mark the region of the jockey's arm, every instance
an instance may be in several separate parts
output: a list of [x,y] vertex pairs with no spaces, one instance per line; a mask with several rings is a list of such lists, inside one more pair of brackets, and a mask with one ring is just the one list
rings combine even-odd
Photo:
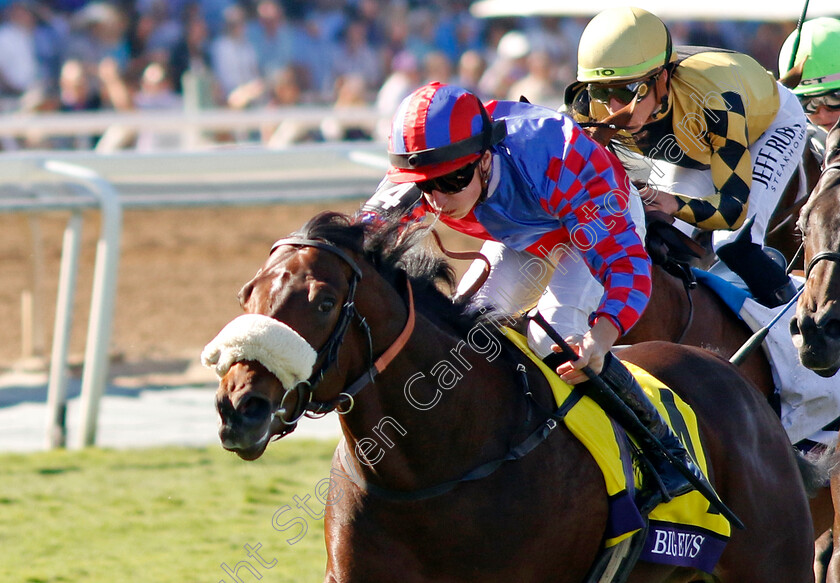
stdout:
[[[677,209],[674,216],[703,230],[736,230],[742,225],[746,217],[748,205],[748,198],[752,184],[752,158],[748,149],[746,119],[730,112],[726,126],[719,128],[712,127],[705,137],[709,142],[711,150],[710,169],[715,192],[700,198],[696,198],[675,194]],[[719,133],[712,133],[715,128]]]
[[[590,328],[576,345],[581,360],[559,372],[564,379],[574,383],[584,379],[579,369],[586,364],[596,372],[601,370],[605,356],[619,336],[637,322],[650,297],[651,281],[650,260],[634,224],[629,206],[621,209],[614,204],[621,198],[629,205],[633,194],[629,190],[629,181],[619,161],[603,150],[597,148],[590,153],[587,165],[579,174],[579,178],[587,177],[581,186],[588,196],[574,196],[569,199],[568,213],[561,219],[573,243],[577,246],[582,243],[573,233],[590,232],[594,236],[579,248],[592,275],[603,284],[604,291],[600,303],[590,318]],[[621,192],[625,197],[611,198]]]

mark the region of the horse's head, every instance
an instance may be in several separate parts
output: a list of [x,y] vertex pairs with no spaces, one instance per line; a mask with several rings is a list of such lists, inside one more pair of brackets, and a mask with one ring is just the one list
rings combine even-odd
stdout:
[[836,126],[830,134],[827,144],[833,146],[826,160],[826,168],[808,202],[801,211],[798,226],[803,235],[806,271],[805,288],[798,301],[796,314],[792,319],[790,325],[793,341],[797,347],[802,365],[827,378],[840,370],[840,148],[837,143],[840,133],[840,126]]
[[356,318],[354,295],[361,273],[353,254],[361,251],[363,227],[350,225],[345,216],[329,215],[322,224],[342,223],[342,241],[329,242],[304,229],[301,234],[277,241],[265,263],[239,293],[239,300],[246,314],[231,321],[202,352],[202,361],[215,369],[221,380],[216,396],[216,405],[220,420],[220,438],[223,446],[245,459],[256,459],[263,453],[271,438],[291,432],[302,415],[313,408],[313,402],[319,403],[324,411],[335,409],[339,391],[331,388],[343,384],[324,382],[341,376],[343,368],[356,359],[351,350],[343,350],[341,364],[336,360],[350,323]]
[[454,272],[444,260],[424,251],[421,241],[427,230],[421,226],[404,228],[398,223],[362,225],[339,213],[324,212],[310,220],[300,231],[275,243],[265,264],[240,292],[239,300],[246,313],[230,322],[202,352],[202,363],[215,369],[221,380],[216,399],[222,445],[248,460],[261,456],[272,437],[289,434],[304,414],[318,415],[335,410],[347,414],[356,404],[355,395],[361,391],[399,355],[414,331],[414,297],[424,302],[425,308],[446,322],[464,325],[475,318],[465,310],[466,301],[453,303],[443,289],[454,290]]

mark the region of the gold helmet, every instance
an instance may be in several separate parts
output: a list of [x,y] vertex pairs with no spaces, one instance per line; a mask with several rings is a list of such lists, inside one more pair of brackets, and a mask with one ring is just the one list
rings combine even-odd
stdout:
[[677,58],[673,53],[670,34],[666,26],[658,17],[643,9],[634,7],[619,7],[605,10],[594,17],[584,29],[579,43],[577,80],[586,83],[606,83],[643,78]]

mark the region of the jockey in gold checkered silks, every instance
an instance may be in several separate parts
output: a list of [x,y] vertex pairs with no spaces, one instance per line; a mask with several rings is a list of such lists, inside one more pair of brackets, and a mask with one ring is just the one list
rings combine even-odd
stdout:
[[757,301],[772,307],[787,302],[797,291],[781,267],[771,260],[761,248],[772,213],[801,158],[805,145],[806,118],[796,97],[750,56],[731,51],[702,47],[672,47],[669,30],[657,16],[638,8],[615,8],[599,13],[586,27],[579,43],[578,81],[566,96],[579,121],[600,121],[623,110],[631,112],[621,140],[644,161],[650,172],[645,197],[649,206],[682,220],[686,232],[695,229],[713,231],[713,246],[719,258],[743,280]]

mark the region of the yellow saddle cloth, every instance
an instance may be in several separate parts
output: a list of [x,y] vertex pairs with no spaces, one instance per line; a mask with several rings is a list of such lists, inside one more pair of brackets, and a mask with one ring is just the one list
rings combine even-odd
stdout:
[[[635,493],[641,485],[641,476],[633,461],[627,434],[609,418],[595,402],[584,396],[565,413],[564,422],[570,430],[588,449],[602,470],[609,499],[610,512],[604,546],[610,547],[633,535],[644,527],[644,521],[634,501]],[[711,573],[728,540],[731,530],[729,521],[718,513],[699,492],[691,491],[655,508],[648,516],[649,529],[640,560],[694,568]],[[633,364],[625,362],[625,366],[630,370],[653,403],[681,439],[697,465],[707,474],[707,460],[700,441],[696,417],[693,411],[682,399],[656,378]],[[503,329],[508,339],[541,368],[551,386],[559,408],[572,393],[573,387],[562,380],[532,352],[523,336],[509,329]]]

